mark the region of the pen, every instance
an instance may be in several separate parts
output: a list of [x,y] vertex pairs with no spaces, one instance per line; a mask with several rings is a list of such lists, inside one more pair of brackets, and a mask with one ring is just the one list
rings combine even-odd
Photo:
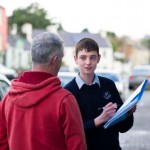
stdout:
[[[103,107],[100,107],[96,110],[100,111],[103,110]],[[120,107],[122,105],[118,104],[117,103],[117,108],[116,109]]]

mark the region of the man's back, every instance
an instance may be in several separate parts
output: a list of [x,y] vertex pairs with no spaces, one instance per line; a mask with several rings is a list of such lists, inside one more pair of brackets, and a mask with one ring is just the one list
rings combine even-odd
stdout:
[[[3,148],[8,145],[10,150],[50,150],[84,150],[86,146],[85,145],[84,136],[80,121],[81,121],[79,111],[74,98],[70,93],[60,87],[60,82],[57,78],[46,73],[26,72],[19,79],[12,82],[12,86],[9,92],[6,96],[2,102],[1,107],[2,116],[0,139],[2,144],[3,150],[7,148]],[[8,144],[5,140],[4,136],[7,136],[8,140]],[[76,121],[77,117],[80,119]],[[4,130],[8,130],[5,133]]]

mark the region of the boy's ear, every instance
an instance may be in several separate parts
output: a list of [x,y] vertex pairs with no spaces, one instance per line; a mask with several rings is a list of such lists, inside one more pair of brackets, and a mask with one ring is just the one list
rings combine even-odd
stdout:
[[75,63],[78,64],[77,61],[77,56],[74,56]]
[[98,57],[98,62],[96,63],[99,63],[101,58],[101,57],[100,53]]

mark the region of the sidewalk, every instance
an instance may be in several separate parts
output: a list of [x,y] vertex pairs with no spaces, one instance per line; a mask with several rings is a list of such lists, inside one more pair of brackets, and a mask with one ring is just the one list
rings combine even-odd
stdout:
[[137,108],[137,110],[134,115],[135,116],[134,119],[135,120],[134,123],[133,127],[127,132],[125,133],[121,133],[120,136],[120,144],[123,150],[150,150],[150,97],[149,99],[150,92],[147,92],[146,95],[146,97],[142,98],[142,99]]

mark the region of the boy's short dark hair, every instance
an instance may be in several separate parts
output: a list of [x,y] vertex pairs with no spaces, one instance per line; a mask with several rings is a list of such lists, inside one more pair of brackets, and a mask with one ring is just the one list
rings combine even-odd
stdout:
[[81,51],[83,50],[81,49],[86,49],[88,53],[89,52],[92,51],[96,51],[99,56],[99,47],[96,41],[90,38],[85,38],[81,39],[76,45],[75,50],[75,55],[77,56],[80,50]]

